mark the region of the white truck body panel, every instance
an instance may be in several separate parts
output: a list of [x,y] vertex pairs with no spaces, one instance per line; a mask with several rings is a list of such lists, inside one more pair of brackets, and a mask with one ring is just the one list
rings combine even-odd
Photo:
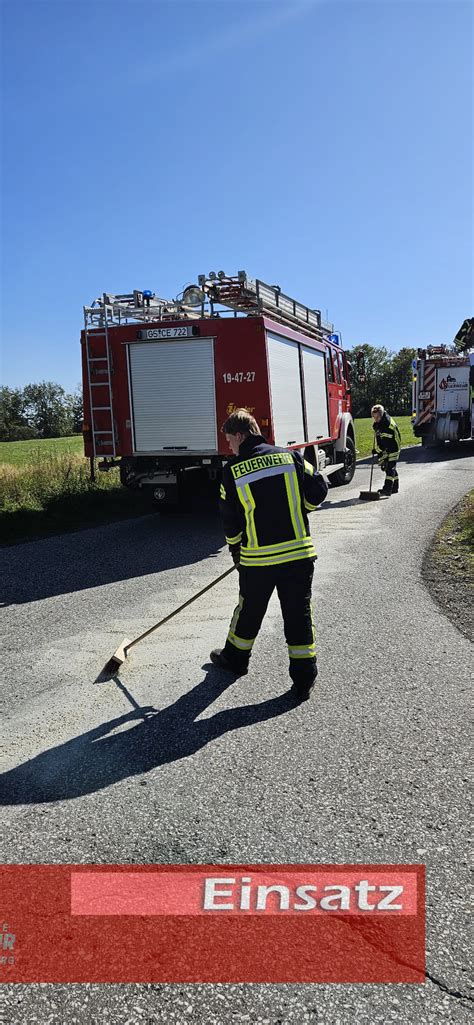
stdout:
[[270,387],[275,441],[276,446],[286,447],[297,443],[304,435],[302,399],[298,344],[282,336],[267,331],[267,345]]
[[441,413],[460,411],[465,411],[469,409],[469,365],[460,367],[438,367],[436,374],[436,410]]
[[315,440],[329,437],[329,432],[326,379],[325,374],[325,354],[321,351],[302,346],[306,414],[307,418],[308,440]]

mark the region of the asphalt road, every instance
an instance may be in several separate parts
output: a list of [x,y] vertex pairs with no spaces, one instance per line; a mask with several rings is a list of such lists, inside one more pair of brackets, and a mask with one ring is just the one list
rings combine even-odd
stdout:
[[[414,1023],[468,1021],[467,893],[466,716],[470,645],[432,601],[420,577],[422,555],[440,521],[472,485],[472,447],[430,456],[420,448],[405,449],[400,464],[401,494],[383,503],[359,504],[358,491],[368,486],[368,465],[359,465],[351,487],[331,490],[328,501],[310,517],[318,554],[313,595],[321,671],[312,701],[290,708],[286,656],[278,605],[273,599],[247,676],[233,683],[208,664],[209,649],[224,640],[237,589],[234,574],[135,650],[118,681],[93,682],[124,635],[132,638],[228,567],[218,516],[202,509],[183,517],[151,516],[14,547],[1,551],[4,681],[2,687],[4,730],[0,859],[10,863],[253,863],[424,862],[427,867],[427,980],[425,985],[132,985],[4,986],[2,995],[9,1023],[216,1023]],[[144,708],[157,712],[144,722]]]

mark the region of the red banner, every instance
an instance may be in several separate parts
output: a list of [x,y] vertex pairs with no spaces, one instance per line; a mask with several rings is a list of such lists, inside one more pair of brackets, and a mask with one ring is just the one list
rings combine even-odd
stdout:
[[0,870],[0,982],[416,982],[425,981],[424,865],[173,865],[129,866],[3,865]]

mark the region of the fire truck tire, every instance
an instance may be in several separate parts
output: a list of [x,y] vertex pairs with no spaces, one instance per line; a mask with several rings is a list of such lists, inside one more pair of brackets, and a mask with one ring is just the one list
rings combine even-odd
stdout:
[[345,469],[340,470],[333,474],[328,478],[331,486],[335,487],[345,485],[350,483],[354,476],[356,465],[356,453],[355,444],[352,438],[348,435],[346,443],[346,455],[345,459],[346,465]]

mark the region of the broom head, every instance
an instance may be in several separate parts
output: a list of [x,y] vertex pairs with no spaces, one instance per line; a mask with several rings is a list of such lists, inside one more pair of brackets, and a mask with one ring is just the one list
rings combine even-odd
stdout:
[[125,661],[127,657],[127,648],[131,643],[130,639],[126,638],[125,637],[111,658],[106,664],[103,671],[105,673],[113,674],[118,670]]
[[361,491],[359,497],[360,500],[365,501],[376,501],[380,500],[381,495],[377,492],[369,491]]

